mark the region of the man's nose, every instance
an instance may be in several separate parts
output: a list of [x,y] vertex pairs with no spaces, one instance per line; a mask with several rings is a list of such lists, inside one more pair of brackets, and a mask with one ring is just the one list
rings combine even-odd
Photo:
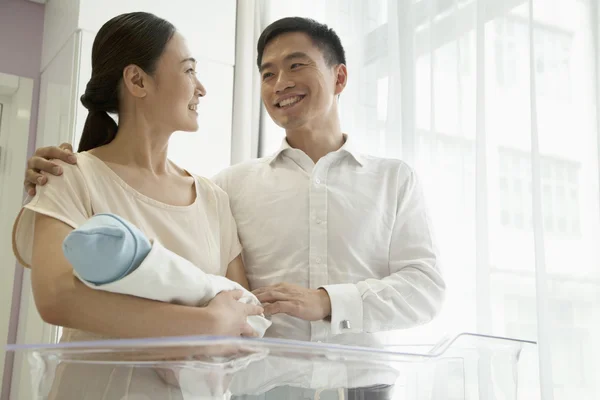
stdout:
[[290,79],[289,75],[284,73],[280,73],[277,78],[277,80],[274,89],[275,93],[279,93],[295,86],[295,83]]

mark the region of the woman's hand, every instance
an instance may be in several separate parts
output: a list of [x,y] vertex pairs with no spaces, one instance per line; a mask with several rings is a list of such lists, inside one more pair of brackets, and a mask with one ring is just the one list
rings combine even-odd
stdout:
[[255,337],[257,334],[247,322],[247,317],[254,315],[261,315],[264,311],[262,307],[255,305],[242,303],[238,301],[243,295],[242,290],[236,290],[232,291],[225,291],[220,293],[211,300],[206,308],[213,317],[212,327],[216,335],[237,336]]

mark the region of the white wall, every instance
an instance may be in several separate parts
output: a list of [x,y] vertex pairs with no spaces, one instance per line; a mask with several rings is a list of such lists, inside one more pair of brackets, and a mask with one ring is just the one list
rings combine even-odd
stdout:
[[233,88],[233,66],[207,61],[200,60],[198,65],[199,77],[207,91],[207,95],[200,100],[199,115],[199,131],[194,133],[186,132],[175,133],[171,139],[169,146],[169,157],[175,162],[189,171],[209,178],[230,165],[231,159],[231,143]]
[[160,0],[105,0],[101,1],[91,0],[81,0],[81,12],[79,16],[79,27],[90,32],[97,32],[106,21],[115,16],[122,13],[137,11],[143,11],[152,13],[173,23],[188,40],[191,47],[198,57],[228,65],[234,65],[235,53],[236,0],[174,0],[167,2]]
[[79,8],[80,4],[79,0],[53,0],[45,5],[44,24],[43,43],[41,68],[42,72],[50,62],[59,52],[65,43],[78,27],[78,22]]
[[70,137],[70,129],[69,122],[74,120],[75,114],[75,94],[77,87],[77,68],[76,63],[79,45],[79,36],[76,32],[67,37],[66,41],[41,74],[39,114],[36,147],[56,145]]

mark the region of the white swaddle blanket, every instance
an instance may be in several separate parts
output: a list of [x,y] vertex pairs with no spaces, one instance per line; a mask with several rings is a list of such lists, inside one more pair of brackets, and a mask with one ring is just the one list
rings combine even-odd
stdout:
[[[237,283],[225,277],[205,273],[189,261],[163,247],[158,240],[151,240],[152,244],[151,251],[142,262],[139,267],[119,280],[104,284],[93,284],[79,277],[82,282],[93,289],[135,296],[154,300],[191,306],[204,306],[221,291],[238,290],[244,291],[239,301],[243,303],[261,305],[257,298],[250,292]],[[272,323],[263,316],[256,315],[248,317],[248,322],[260,337],[263,337],[266,330]]]

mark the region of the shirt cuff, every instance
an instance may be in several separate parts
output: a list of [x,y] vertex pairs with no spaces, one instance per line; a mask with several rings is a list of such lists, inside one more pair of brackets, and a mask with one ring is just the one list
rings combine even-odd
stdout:
[[331,305],[331,333],[334,335],[345,333],[363,333],[363,306],[362,297],[356,285],[354,284],[335,284],[321,287],[329,294]]

